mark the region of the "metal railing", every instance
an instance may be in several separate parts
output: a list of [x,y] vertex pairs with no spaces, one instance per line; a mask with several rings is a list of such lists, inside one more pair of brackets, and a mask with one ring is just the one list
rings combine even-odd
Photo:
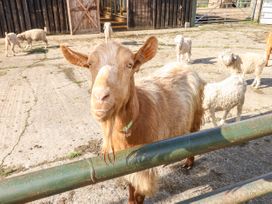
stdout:
[[177,203],[180,204],[189,204],[187,203],[194,204],[218,204],[220,201],[220,204],[224,204],[243,203],[252,199],[265,195],[269,193],[272,193],[272,172],[269,173],[264,175],[263,175],[244,181],[236,183],[235,184],[224,187],[221,189],[210,192],[190,199]]
[[34,200],[63,192],[69,190],[96,183],[125,175],[131,173],[161,165],[176,162],[188,157],[241,143],[272,134],[272,114],[264,116],[258,117],[236,123],[228,124],[221,127],[205,130],[194,133],[173,138],[129,149],[116,153],[116,159],[113,164],[109,164],[105,163],[102,157],[95,157],[34,172],[23,175],[5,179],[0,182],[0,203],[20,203]]

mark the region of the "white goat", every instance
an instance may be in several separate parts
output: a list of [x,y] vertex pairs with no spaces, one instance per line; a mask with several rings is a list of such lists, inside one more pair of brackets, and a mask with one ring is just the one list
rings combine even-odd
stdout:
[[233,107],[237,106],[237,116],[236,121],[240,121],[240,117],[242,109],[244,102],[246,89],[247,85],[243,77],[239,74],[234,74],[222,81],[215,83],[209,83],[205,86],[204,91],[204,96],[203,107],[205,111],[209,111],[210,116],[212,120],[214,126],[217,126],[215,115],[215,111],[225,111],[223,117],[220,122],[220,125],[224,124],[228,114]]
[[21,48],[20,42],[19,41],[15,33],[9,33],[5,32],[5,55],[8,56],[8,47],[11,46],[11,49],[13,53],[14,56],[15,54],[15,49],[14,51],[15,45],[16,45]]
[[46,43],[45,48],[47,48],[48,44],[47,37],[46,39],[46,35],[47,31],[45,26],[44,29],[34,29],[28,30],[17,35],[18,39],[24,41],[24,40],[27,41],[28,45],[25,47],[28,48],[28,47],[32,48],[32,41],[42,41]]
[[227,68],[231,68],[231,71],[235,73],[242,73],[244,77],[245,75],[246,74],[255,73],[255,78],[251,86],[257,88],[259,87],[261,81],[260,80],[260,76],[265,66],[265,56],[259,55],[261,54],[251,53],[246,53],[239,55],[233,53],[229,50],[228,50],[223,52],[223,53],[219,55],[219,58],[222,62]]
[[182,62],[184,58],[184,55],[187,54],[187,62],[190,62],[191,58],[191,52],[192,42],[190,38],[185,38],[181,35],[176,35],[175,39],[174,39],[176,46],[176,52],[177,62]]
[[111,39],[111,36],[113,32],[111,25],[111,23],[109,22],[105,22],[104,24],[104,28],[105,42],[108,43],[108,39]]

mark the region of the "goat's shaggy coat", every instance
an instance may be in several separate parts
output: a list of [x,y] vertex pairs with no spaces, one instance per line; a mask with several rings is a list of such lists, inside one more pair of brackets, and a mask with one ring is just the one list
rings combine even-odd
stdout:
[[20,42],[19,41],[15,33],[9,33],[5,32],[5,55],[8,56],[8,47],[11,46],[11,49],[14,56],[15,54],[15,49],[14,51],[15,45],[16,45],[21,48]]
[[[120,151],[137,145],[146,144],[163,139],[192,132],[198,131],[201,125],[203,114],[202,99],[204,87],[204,83],[195,72],[189,70],[183,69],[179,63],[170,64],[164,67],[153,76],[135,83],[134,80],[134,73],[138,71],[140,66],[147,61],[153,58],[157,50],[157,41],[155,37],[150,37],[140,50],[134,54],[128,49],[117,43],[111,42],[98,46],[92,54],[88,57],[83,54],[77,53],[66,48],[62,47],[63,52],[68,61],[79,66],[89,67],[92,73],[94,80],[91,97],[91,109],[94,116],[100,123],[104,132],[103,145],[102,149],[105,156],[110,152]],[[145,195],[152,195],[156,189],[156,172],[153,168],[126,176],[129,183],[129,203],[143,203]]]
[[17,35],[18,39],[23,41],[27,41],[27,45],[28,44],[26,48],[30,47],[31,49],[32,47],[32,41],[43,41],[45,44],[45,48],[47,48],[48,44],[48,42],[46,36],[46,27],[43,29],[34,29],[28,30]]
[[203,106],[205,110],[209,112],[211,118],[214,126],[217,126],[215,115],[215,111],[225,111],[223,117],[220,122],[220,125],[224,124],[228,114],[233,107],[237,106],[237,116],[236,121],[240,121],[240,117],[242,109],[244,102],[246,89],[247,85],[244,79],[240,74],[234,74],[222,81],[214,83],[209,83],[205,86],[204,93],[204,97]]
[[265,60],[263,56],[259,54],[253,53],[246,53],[237,55],[228,50],[219,55],[219,59],[226,67],[231,69],[232,72],[237,73],[242,73],[244,78],[245,74],[249,74],[253,73],[255,74],[255,78],[252,84],[251,85],[256,88],[258,88],[260,84],[261,80],[260,76],[265,66]]

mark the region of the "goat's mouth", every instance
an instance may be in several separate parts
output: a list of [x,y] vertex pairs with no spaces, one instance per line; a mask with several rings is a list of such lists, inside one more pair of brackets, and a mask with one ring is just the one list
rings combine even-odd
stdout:
[[92,112],[95,118],[99,121],[104,121],[106,120],[112,115],[113,111],[113,106],[109,108],[93,108]]

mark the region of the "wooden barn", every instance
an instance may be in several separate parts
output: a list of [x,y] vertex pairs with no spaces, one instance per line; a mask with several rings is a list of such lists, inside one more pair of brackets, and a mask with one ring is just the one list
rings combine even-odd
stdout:
[[183,27],[186,22],[190,22],[193,26],[196,0],[110,0],[0,0],[0,36],[3,37],[5,32],[12,32],[19,33],[29,29],[47,27],[48,32],[52,34],[69,33],[73,34],[86,33],[96,33],[101,32],[101,26],[105,22],[112,21],[113,29],[118,30],[147,29],[174,28],[177,27]]

